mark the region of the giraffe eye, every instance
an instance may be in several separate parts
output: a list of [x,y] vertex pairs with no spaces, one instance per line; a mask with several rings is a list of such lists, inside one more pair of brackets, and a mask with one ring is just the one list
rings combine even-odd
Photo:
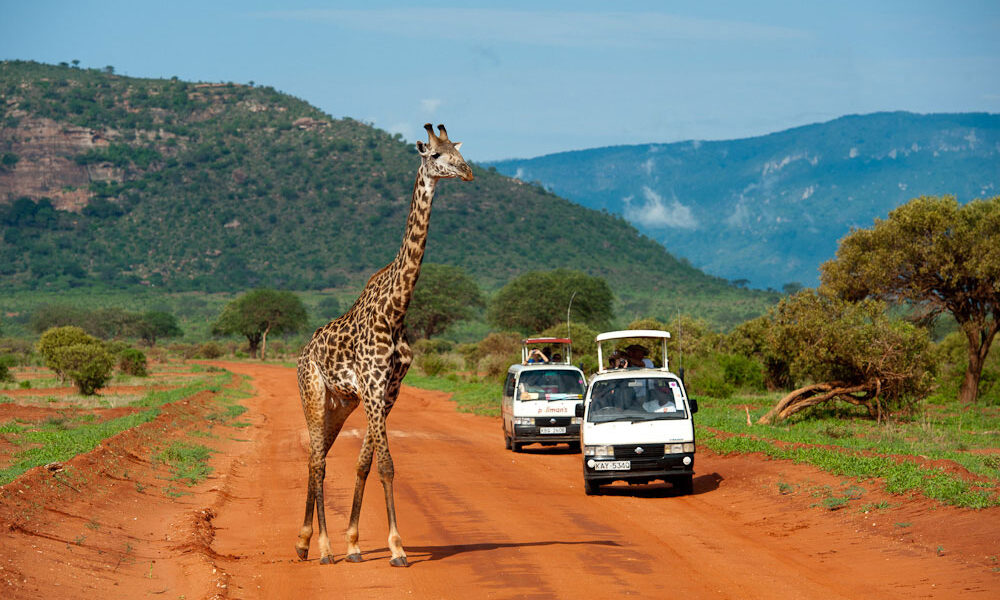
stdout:
[[433,159],[437,159],[442,155],[439,153],[433,153],[432,156]]

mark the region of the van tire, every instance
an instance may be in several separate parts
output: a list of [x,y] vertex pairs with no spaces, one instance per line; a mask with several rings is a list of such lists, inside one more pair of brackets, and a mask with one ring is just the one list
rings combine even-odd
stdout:
[[595,482],[590,480],[584,479],[584,490],[586,495],[591,496],[596,495],[600,495],[600,485]]
[[514,441],[511,441],[511,450],[516,453],[517,453],[521,452],[522,446],[523,448],[523,443],[519,443]]
[[672,484],[678,495],[689,495],[693,493],[693,475],[689,474],[673,479]]
[[569,450],[574,453],[578,453],[581,452],[581,445],[579,441],[575,441],[577,442],[568,442]]
[[505,449],[509,450],[512,448],[512,444],[510,436],[509,436],[505,434],[504,436],[505,444]]

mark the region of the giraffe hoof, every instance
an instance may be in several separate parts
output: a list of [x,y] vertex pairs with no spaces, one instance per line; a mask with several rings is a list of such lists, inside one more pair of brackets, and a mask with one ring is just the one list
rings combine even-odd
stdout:
[[302,548],[296,547],[296,551],[297,555],[300,560],[306,560],[308,557],[308,548]]
[[349,562],[357,563],[362,562],[362,555],[358,553],[353,553],[355,554],[350,554],[346,556],[346,560]]
[[390,565],[394,567],[408,567],[408,562],[406,556],[402,556],[398,557],[390,559]]
[[325,556],[320,559],[320,565],[334,564],[335,560],[333,555],[327,555],[329,556]]

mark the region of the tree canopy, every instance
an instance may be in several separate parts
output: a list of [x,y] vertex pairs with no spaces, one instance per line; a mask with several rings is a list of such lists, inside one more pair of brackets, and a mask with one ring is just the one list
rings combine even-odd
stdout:
[[605,279],[588,275],[583,272],[565,269],[550,271],[532,271],[517,277],[502,288],[492,302],[488,311],[488,320],[500,329],[512,329],[528,334],[542,331],[551,326],[566,320],[569,309],[571,321],[580,321],[597,330],[606,329],[613,316],[612,304],[613,294]]
[[997,316],[1000,311],[1000,196],[985,200],[976,200],[962,206],[952,196],[917,198],[891,212],[887,220],[876,220],[873,228],[853,231],[841,241],[836,257],[822,266],[821,277],[824,288],[846,299],[875,298],[912,307],[918,317],[929,320],[944,312],[951,313],[967,339],[968,364],[958,399],[968,403],[976,400],[983,366],[998,328]]
[[477,310],[485,307],[485,302],[481,291],[475,282],[461,267],[429,263],[423,265],[406,317],[407,326],[420,337],[427,338],[443,333],[453,323],[474,317]]
[[251,356],[255,358],[260,347],[261,359],[265,359],[267,335],[271,333],[297,332],[307,323],[307,313],[299,297],[291,292],[263,288],[248,292],[227,304],[212,328],[213,334],[236,334],[246,336]]

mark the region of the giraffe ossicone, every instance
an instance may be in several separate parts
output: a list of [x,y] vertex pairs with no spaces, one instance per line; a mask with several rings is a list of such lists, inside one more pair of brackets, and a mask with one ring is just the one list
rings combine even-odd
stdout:
[[404,319],[418,278],[426,244],[434,190],[438,179],[454,178],[470,182],[474,177],[471,169],[459,152],[460,142],[450,142],[444,125],[438,125],[438,134],[429,122],[426,126],[428,141],[415,143],[422,162],[418,169],[402,244],[394,260],[371,277],[355,302],[345,314],[317,330],[300,354],[297,367],[298,386],[309,435],[308,485],[304,520],[295,548],[300,559],[307,559],[316,516],[321,564],[332,564],[334,560],[326,525],[323,487],[327,454],[347,418],[361,404],[366,415],[367,425],[356,467],[353,501],[346,536],[346,561],[361,561],[358,528],[365,486],[374,459],[384,492],[389,526],[388,544],[392,566],[407,566],[407,559],[397,527],[393,491],[394,468],[387,441],[386,419],[398,396],[402,380],[412,361],[412,353],[405,337]]

